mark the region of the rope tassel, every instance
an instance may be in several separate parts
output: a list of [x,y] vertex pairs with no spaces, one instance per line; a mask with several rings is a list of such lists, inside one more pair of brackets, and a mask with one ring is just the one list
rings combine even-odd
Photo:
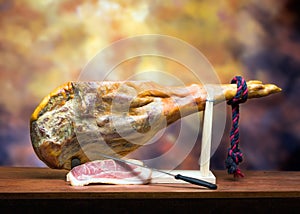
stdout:
[[237,76],[232,79],[231,84],[237,83],[237,92],[235,96],[235,97],[227,102],[227,104],[232,106],[232,126],[230,134],[230,142],[231,146],[228,150],[227,158],[225,162],[225,164],[229,174],[233,174],[235,178],[236,177],[244,177],[244,175],[238,167],[239,163],[242,162],[243,158],[242,157],[243,155],[239,148],[239,125],[238,127],[239,119],[239,104],[242,103],[246,102],[246,101],[248,97],[248,90],[246,82],[241,76]]

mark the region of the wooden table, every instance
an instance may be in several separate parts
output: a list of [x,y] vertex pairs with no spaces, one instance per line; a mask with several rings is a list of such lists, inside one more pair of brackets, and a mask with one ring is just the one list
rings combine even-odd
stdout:
[[218,190],[210,190],[189,184],[161,184],[139,185],[92,185],[81,187],[74,187],[69,185],[65,180],[66,171],[43,168],[32,168],[0,167],[0,210],[10,211],[34,211],[38,212],[50,209],[52,213],[60,211],[97,211],[97,213],[102,213],[113,211],[120,213],[155,213],[158,211],[168,210],[177,213],[184,210],[184,213],[199,213],[214,212],[218,213],[237,212],[276,212],[300,212],[300,172],[270,171],[245,171],[246,177],[242,179],[235,180],[224,171],[213,171],[217,178]]

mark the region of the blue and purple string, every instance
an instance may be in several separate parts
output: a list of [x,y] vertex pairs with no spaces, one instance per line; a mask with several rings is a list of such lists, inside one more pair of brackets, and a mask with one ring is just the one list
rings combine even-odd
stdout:
[[230,100],[226,103],[232,106],[232,126],[230,134],[230,142],[231,146],[228,150],[227,158],[225,162],[225,164],[229,174],[233,174],[235,178],[236,177],[244,177],[244,175],[238,167],[239,163],[242,162],[243,158],[242,157],[243,155],[239,148],[239,124],[238,126],[240,114],[239,113],[239,104],[246,102],[246,101],[248,97],[248,90],[246,82],[241,76],[237,76],[232,79],[231,84],[237,83],[237,92],[235,96]]

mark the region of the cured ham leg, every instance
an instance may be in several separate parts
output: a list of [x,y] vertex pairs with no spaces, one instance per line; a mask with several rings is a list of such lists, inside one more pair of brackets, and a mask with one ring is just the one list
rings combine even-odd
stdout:
[[[82,163],[102,158],[98,153],[124,156],[147,142],[161,129],[181,118],[196,112],[204,110],[207,97],[207,91],[213,91],[213,99],[215,104],[235,97],[237,88],[235,84],[213,85],[202,86],[195,84],[185,87],[165,87],[152,82],[128,81],[130,82],[68,82],[55,90],[43,99],[33,113],[30,120],[30,131],[33,148],[40,159],[52,168],[58,168],[71,169],[72,159],[76,158]],[[263,84],[259,81],[248,81],[248,98],[255,98],[262,97],[282,91],[274,84]]]

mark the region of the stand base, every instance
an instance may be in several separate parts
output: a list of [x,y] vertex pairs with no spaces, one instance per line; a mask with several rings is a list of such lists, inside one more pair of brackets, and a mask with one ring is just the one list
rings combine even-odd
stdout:
[[[210,171],[209,170],[208,176],[202,176],[200,172],[200,170],[173,170],[169,173],[171,173],[175,175],[180,174],[184,176],[187,176],[203,180],[211,183],[216,184],[216,178],[212,172]],[[181,180],[178,180],[171,176],[155,171],[153,171],[152,174],[152,178],[151,183],[187,183]],[[166,170],[165,170],[161,170],[163,171],[170,172]]]

